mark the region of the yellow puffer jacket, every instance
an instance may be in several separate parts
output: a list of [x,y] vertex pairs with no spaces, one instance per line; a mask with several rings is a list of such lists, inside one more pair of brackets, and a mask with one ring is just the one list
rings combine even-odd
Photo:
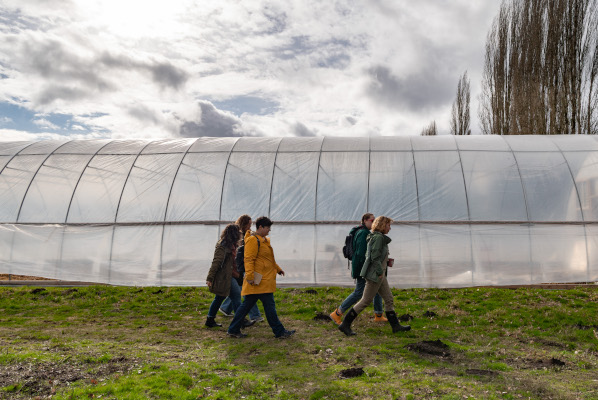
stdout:
[[[246,234],[245,239],[244,257],[245,275],[242,287],[241,295],[269,293],[273,293],[276,289],[276,274],[282,270],[275,262],[273,250],[270,244],[270,240],[257,235]],[[259,285],[252,285],[247,282],[254,280],[254,271],[262,274],[262,279]],[[260,241],[258,253],[258,240]]]

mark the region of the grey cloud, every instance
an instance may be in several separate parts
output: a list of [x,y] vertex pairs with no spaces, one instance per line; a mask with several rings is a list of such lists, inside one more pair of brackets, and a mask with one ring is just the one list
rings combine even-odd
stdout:
[[80,88],[76,88],[58,85],[50,85],[41,91],[36,97],[37,103],[41,105],[45,105],[49,104],[58,99],[66,100],[71,101],[84,99],[89,95],[88,91]]
[[295,36],[290,38],[290,42],[286,45],[273,50],[273,55],[280,59],[290,59],[302,57],[307,57],[311,66],[313,67],[339,69],[347,68],[350,64],[351,58],[349,51],[356,48],[363,48],[361,43],[354,44],[345,39],[335,39],[320,41],[314,41],[308,36],[307,35]]
[[186,138],[207,136],[214,137],[234,137],[245,136],[240,132],[241,124],[241,120],[229,114],[218,110],[212,103],[205,101],[200,101],[198,105],[201,111],[201,117],[199,121],[186,121],[181,124],[179,135]]
[[128,108],[127,113],[131,116],[141,121],[149,121],[157,125],[160,123],[160,120],[154,111],[142,105],[137,105],[132,107]]
[[174,66],[169,63],[164,62],[146,66],[151,73],[153,77],[155,82],[160,84],[165,87],[170,87],[177,89],[181,87],[187,80],[189,78],[189,74],[182,70]]
[[91,57],[85,58],[78,55],[75,49],[68,47],[64,42],[51,38],[38,38],[33,35],[28,35],[22,40],[20,51],[15,52],[18,56],[17,62],[25,72],[36,74],[53,82],[38,95],[38,100],[43,104],[48,104],[57,99],[69,100],[85,98],[85,94],[116,91],[120,88],[114,81],[104,78],[117,75],[114,70],[136,71],[148,74],[155,83],[163,88],[180,89],[185,83],[189,76],[187,72],[166,61],[135,59],[127,55],[113,55],[105,52]]
[[99,63],[105,66],[118,69],[136,69],[148,71],[155,82],[163,87],[171,87],[178,90],[189,78],[189,74],[185,71],[175,66],[168,62],[148,61],[144,61],[136,60],[130,57],[122,55],[118,56],[105,52],[98,59]]
[[316,136],[316,133],[308,128],[303,124],[299,122],[296,122],[292,127],[292,132],[295,136],[302,137],[311,137]]
[[288,17],[286,13],[277,11],[270,8],[266,6],[263,11],[263,13],[266,18],[270,23],[270,24],[264,33],[268,35],[276,34],[280,34],[286,29],[288,22]]
[[348,115],[341,117],[341,124],[345,124],[353,126],[354,125],[359,121],[354,117],[349,115]]
[[367,73],[370,80],[365,89],[366,94],[377,103],[392,109],[406,108],[412,111],[418,111],[438,107],[452,100],[453,93],[453,86],[457,84],[449,77],[443,76],[440,70],[429,66],[423,67],[420,73],[403,78],[396,77],[387,66],[379,65],[369,69]]

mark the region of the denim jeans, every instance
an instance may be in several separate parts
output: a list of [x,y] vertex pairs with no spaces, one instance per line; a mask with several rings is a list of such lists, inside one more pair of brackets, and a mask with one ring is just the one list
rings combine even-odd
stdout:
[[[239,298],[239,305],[241,302],[241,288],[234,278],[231,285],[231,292],[229,296],[222,304],[220,307],[222,310],[229,314],[233,311],[237,312],[233,306],[233,302],[230,298],[230,296],[235,296],[236,294]],[[252,307],[248,314],[249,318],[253,320],[262,317],[259,310],[257,304],[253,307]]]
[[228,333],[240,333],[243,320],[251,308],[260,300],[262,303],[267,320],[275,336],[279,336],[286,331],[285,330],[277,315],[273,293],[264,293],[260,294],[252,294],[246,295],[244,300],[240,307],[238,308],[232,321],[228,329]]
[[[354,292],[349,295],[342,303],[339,308],[341,313],[345,313],[347,311],[362,298],[364,290],[366,283],[366,279],[362,277],[358,277],[356,280],[356,284]],[[382,314],[383,312],[383,307],[381,295],[377,294],[374,298],[374,309],[375,313]]]
[[228,297],[216,295],[213,300],[208,311],[208,317],[216,317],[218,310],[221,306],[225,299],[230,299],[231,303],[231,307],[236,311],[240,307],[241,301],[240,290],[238,285],[235,279],[231,279],[231,288]]

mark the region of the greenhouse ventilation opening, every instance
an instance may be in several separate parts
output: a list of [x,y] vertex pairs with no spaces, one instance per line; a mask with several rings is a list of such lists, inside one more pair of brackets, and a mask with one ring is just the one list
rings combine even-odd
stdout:
[[358,138],[260,138],[254,137],[143,141],[139,140],[0,142],[0,272],[121,285],[203,285],[221,228],[245,212],[256,218],[265,214],[275,222],[271,237],[277,260],[287,274],[281,281],[288,284],[337,285],[352,284],[342,252],[344,237],[366,211],[393,218],[390,252],[397,261],[388,274],[393,287],[446,287],[591,281],[598,281],[598,139],[591,136],[470,136]]

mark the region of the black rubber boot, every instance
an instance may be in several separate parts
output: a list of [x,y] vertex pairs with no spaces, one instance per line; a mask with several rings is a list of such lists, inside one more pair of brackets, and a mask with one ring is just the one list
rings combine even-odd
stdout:
[[386,311],[386,316],[392,328],[393,333],[409,331],[411,328],[410,326],[406,325],[405,326],[401,325],[399,321],[395,312],[396,311]]
[[223,325],[221,324],[220,324],[215,321],[215,317],[207,317],[205,324],[205,326],[209,327],[210,328],[216,327],[220,327]]
[[346,315],[339,327],[337,328],[347,336],[356,335],[356,333],[355,332],[351,330],[351,325],[357,316],[358,315],[352,307],[349,312]]

